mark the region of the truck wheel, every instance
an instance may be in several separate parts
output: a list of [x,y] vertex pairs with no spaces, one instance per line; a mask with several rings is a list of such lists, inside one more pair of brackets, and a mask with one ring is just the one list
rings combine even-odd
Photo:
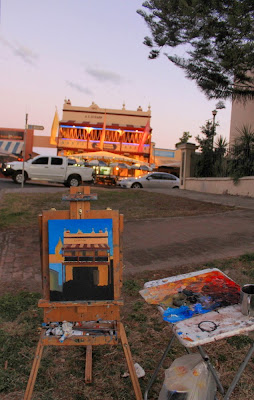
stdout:
[[142,185],[138,182],[136,182],[132,184],[131,188],[137,189],[142,188]]
[[80,176],[78,175],[73,175],[75,174],[71,175],[70,175],[67,180],[67,183],[69,187],[73,186],[75,187],[79,186],[82,182]]
[[[22,171],[16,171],[13,176],[12,178],[14,182],[18,184],[22,184]],[[28,173],[24,172],[24,183],[25,183],[28,177],[27,178],[27,174]]]

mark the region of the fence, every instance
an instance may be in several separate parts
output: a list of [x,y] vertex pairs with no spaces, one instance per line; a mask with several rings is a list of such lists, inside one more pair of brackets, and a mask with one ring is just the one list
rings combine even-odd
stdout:
[[246,196],[254,198],[254,175],[249,177],[245,177],[241,178],[236,182],[231,178],[227,177],[205,178],[186,178],[185,183],[185,189],[190,190],[206,193],[219,194],[225,194]]
[[218,149],[201,153],[193,153],[191,159],[191,177],[229,177],[233,178],[235,182],[241,177],[248,176],[254,176],[254,143],[253,146],[244,147],[240,148],[234,147],[227,149]]

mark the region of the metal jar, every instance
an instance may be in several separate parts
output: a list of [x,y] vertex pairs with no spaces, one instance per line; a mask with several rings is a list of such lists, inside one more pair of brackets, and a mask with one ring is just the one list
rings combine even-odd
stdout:
[[240,295],[241,311],[243,315],[247,315],[251,317],[254,317],[254,284],[246,284],[248,285],[244,285],[241,289]]

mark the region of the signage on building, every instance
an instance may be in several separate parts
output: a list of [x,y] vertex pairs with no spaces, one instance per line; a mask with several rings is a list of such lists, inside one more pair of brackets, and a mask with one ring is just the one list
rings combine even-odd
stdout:
[[[113,151],[111,150],[116,150],[117,148],[117,144],[109,143],[105,143],[104,141],[103,148],[104,150]],[[99,142],[97,143],[93,143],[92,146],[93,148],[97,148],[99,144]]]
[[5,130],[0,129],[0,139],[7,140],[23,140],[24,132],[25,131],[11,130]]
[[28,129],[31,130],[44,130],[44,126],[34,125],[28,125]]
[[175,152],[173,151],[163,150],[159,150],[155,149],[155,151],[154,155],[157,157],[163,157],[174,158],[175,156]]

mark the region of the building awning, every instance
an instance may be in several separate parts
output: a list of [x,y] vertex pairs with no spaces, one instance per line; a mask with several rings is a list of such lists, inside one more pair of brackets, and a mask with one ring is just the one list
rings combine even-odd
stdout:
[[108,250],[111,248],[106,244],[83,244],[81,243],[77,244],[73,243],[75,244],[67,244],[63,246],[63,250]]
[[180,162],[175,162],[164,164],[166,163],[158,163],[158,167],[169,167],[180,168],[180,166],[181,162],[179,161]]
[[0,140],[0,154],[3,155],[20,154],[23,148],[24,143],[22,142],[24,141],[12,141]]
[[79,158],[103,160],[103,159],[115,161],[120,161],[136,163],[142,165],[147,165],[149,164],[145,162],[140,160],[128,157],[115,153],[113,153],[105,151],[96,151],[98,152],[79,153],[73,154],[68,157],[72,158],[79,159]]

